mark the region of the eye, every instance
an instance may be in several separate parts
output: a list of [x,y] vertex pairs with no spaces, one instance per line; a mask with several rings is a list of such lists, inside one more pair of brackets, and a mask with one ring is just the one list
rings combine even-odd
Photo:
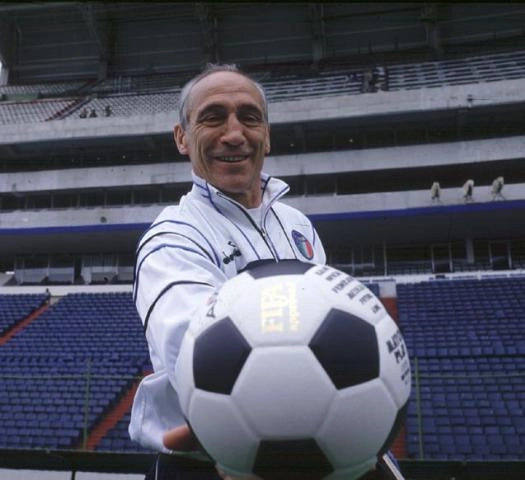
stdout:
[[241,113],[239,116],[239,120],[243,123],[247,125],[257,125],[261,123],[262,123],[262,116],[260,113],[256,112],[244,112],[246,113]]
[[219,124],[222,120],[222,116],[215,113],[210,113],[201,117],[200,122],[206,124]]
[[220,124],[224,119],[226,115],[223,109],[213,106],[211,107],[206,109],[201,112],[198,116],[197,122],[202,124],[214,126]]

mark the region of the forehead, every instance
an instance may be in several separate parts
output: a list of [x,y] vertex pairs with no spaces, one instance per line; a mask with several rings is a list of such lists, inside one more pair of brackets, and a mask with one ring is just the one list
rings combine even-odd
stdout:
[[220,103],[239,103],[256,105],[263,111],[263,100],[261,94],[255,85],[251,80],[240,74],[233,72],[215,72],[197,82],[192,88],[189,100],[189,114],[195,111],[199,111],[209,105]]

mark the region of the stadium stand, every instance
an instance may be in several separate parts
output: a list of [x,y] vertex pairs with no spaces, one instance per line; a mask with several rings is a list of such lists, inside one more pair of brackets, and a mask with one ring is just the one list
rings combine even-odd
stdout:
[[[104,116],[104,107],[111,105],[112,115],[127,116],[175,110],[183,79],[174,80],[173,76],[146,75],[137,77],[121,77],[105,80],[92,85],[75,83],[0,87],[0,92],[8,99],[14,94],[23,93],[49,97],[58,96],[82,89],[83,101],[81,106],[89,111],[95,109],[99,116]],[[439,87],[525,78],[525,50],[484,56],[468,56],[463,59],[413,63],[384,64],[384,68],[388,71],[388,90],[392,91]],[[326,71],[316,74],[312,72],[293,75],[288,73],[280,78],[278,73],[272,75],[272,79],[261,79],[269,101],[273,102],[306,98],[361,94],[363,78],[366,71],[350,69],[334,72]],[[0,102],[0,119],[4,124],[24,122],[35,122],[58,118],[64,118],[68,115],[57,116],[56,113],[72,107],[72,102],[51,98],[47,101],[11,102]],[[79,99],[70,101],[78,104]]]
[[[178,95],[174,93],[153,93],[145,95],[135,93],[131,95],[114,95],[106,97],[92,99],[83,104],[81,108],[85,108],[90,112],[94,109],[99,117],[110,116],[120,116],[127,117],[135,115],[153,114],[163,112],[172,111],[176,109],[178,99]],[[111,114],[107,115],[105,110],[108,105],[111,109]]]
[[4,102],[0,103],[0,123],[4,125],[41,122],[51,120],[58,117],[61,112],[72,107],[76,102],[76,100],[53,100],[34,100],[27,102]]
[[0,335],[3,335],[11,329],[20,321],[27,317],[45,303],[48,297],[44,294],[15,294],[11,295],[0,295]]
[[21,85],[0,85],[0,95],[5,95],[8,99],[10,96],[31,95],[39,97],[53,97],[62,96],[79,90],[86,85],[89,85],[89,82],[50,82],[46,83]]
[[[266,87],[272,124],[272,153],[266,164],[271,175],[281,176],[292,185],[288,201],[307,213],[317,226],[332,265],[362,279],[381,298],[403,332],[412,362],[413,390],[405,427],[394,448],[409,479],[522,480],[525,469],[525,315],[525,173],[523,166],[525,87],[525,47],[522,28],[525,10],[520,4],[340,4],[225,5],[97,2],[92,5],[4,2],[0,7],[0,171],[0,467],[23,453],[15,468],[22,468],[43,452],[42,468],[76,453],[90,453],[85,465],[104,471],[123,471],[139,454],[150,453],[128,440],[129,406],[139,379],[151,371],[143,331],[132,301],[134,251],[138,238],[164,205],[176,203],[189,185],[189,168],[172,144],[172,128],[182,85],[207,61],[236,62]],[[461,188],[468,178],[476,181],[468,203]],[[497,200],[491,190],[494,178],[505,178]],[[121,451],[131,455],[108,466],[106,458]],[[440,197],[431,198],[430,186],[438,181]],[[261,36],[252,40],[245,33],[257,30]]]
[[[142,375],[151,370],[146,346],[140,322],[129,293],[73,294],[65,295],[3,345],[0,351],[1,379],[0,405],[1,423],[5,426],[0,435],[0,448],[75,448],[88,441],[89,434],[132,387]],[[1,295],[1,319],[20,318],[19,310],[13,310],[12,305],[24,304],[26,311],[39,305],[46,298],[41,295]],[[140,452],[140,447],[129,442],[128,447]]]

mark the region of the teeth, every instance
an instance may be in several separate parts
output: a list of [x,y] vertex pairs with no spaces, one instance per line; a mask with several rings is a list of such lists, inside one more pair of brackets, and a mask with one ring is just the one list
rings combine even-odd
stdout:
[[226,156],[224,157],[219,157],[221,161],[234,162],[243,160],[246,157],[242,156]]

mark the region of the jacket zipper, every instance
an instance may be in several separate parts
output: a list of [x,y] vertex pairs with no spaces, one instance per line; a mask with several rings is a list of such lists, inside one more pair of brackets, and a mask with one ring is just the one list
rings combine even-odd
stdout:
[[241,211],[247,218],[252,225],[260,235],[267,247],[276,262],[279,260],[276,254],[273,250],[269,242],[268,241],[268,237],[266,231],[262,228],[260,228],[244,208],[226,196],[221,194],[221,192],[217,192],[217,194],[231,203]]

